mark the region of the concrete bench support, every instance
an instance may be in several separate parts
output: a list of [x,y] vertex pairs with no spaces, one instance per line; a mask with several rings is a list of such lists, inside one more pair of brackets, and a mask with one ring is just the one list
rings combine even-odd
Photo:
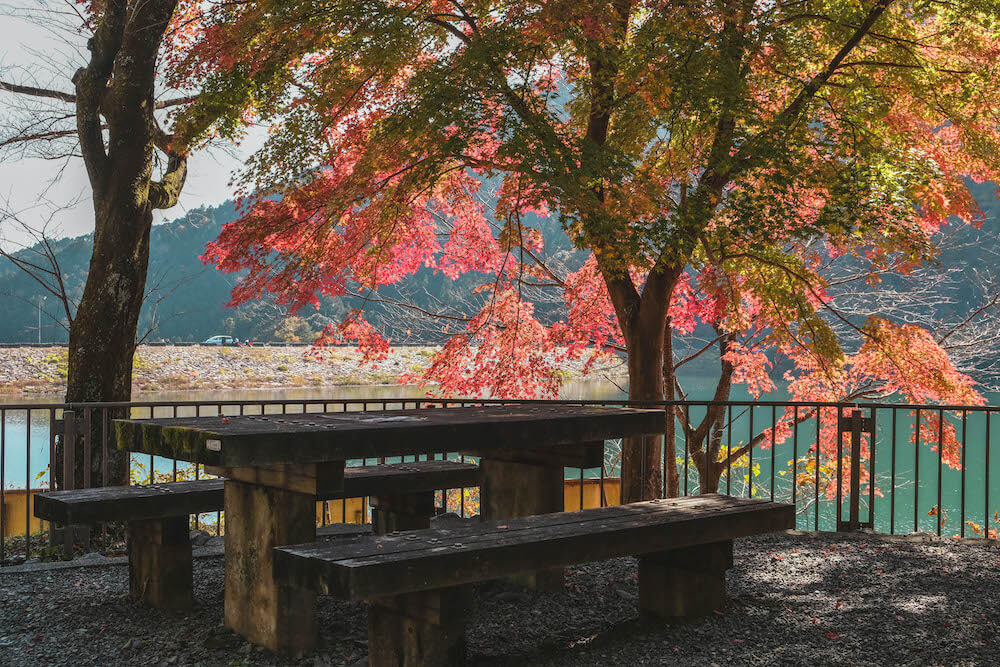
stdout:
[[192,550],[189,538],[188,516],[127,521],[130,596],[148,605],[159,608],[176,610],[189,608],[192,604]]
[[374,599],[369,601],[369,665],[392,665],[403,667],[464,665],[466,651],[464,630],[471,603],[470,587],[462,586]]
[[639,556],[638,576],[640,613],[646,615],[668,619],[678,619],[703,616],[725,608],[726,600],[725,582],[726,572],[733,565],[733,542],[729,540]]

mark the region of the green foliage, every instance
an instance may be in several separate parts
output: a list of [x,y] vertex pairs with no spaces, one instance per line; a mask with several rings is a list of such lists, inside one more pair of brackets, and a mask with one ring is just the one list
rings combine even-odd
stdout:
[[273,340],[292,343],[305,342],[313,342],[319,334],[311,328],[307,320],[298,316],[291,316],[282,321],[272,335]]

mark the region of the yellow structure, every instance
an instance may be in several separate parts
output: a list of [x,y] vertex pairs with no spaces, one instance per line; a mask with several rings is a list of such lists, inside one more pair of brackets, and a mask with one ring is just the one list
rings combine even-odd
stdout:
[[581,509],[588,509],[620,504],[620,478],[605,478],[603,485],[603,503],[602,499],[602,485],[600,479],[586,479],[582,480],[583,492],[583,502],[581,507],[581,480],[566,480],[564,484],[564,492],[565,496],[564,505],[566,511],[573,511]]
[[2,518],[3,537],[7,537],[25,534],[26,510],[25,503],[32,503],[29,508],[31,533],[38,533],[45,529],[47,523],[35,517],[33,511],[33,500],[35,494],[43,492],[48,489],[31,489],[29,497],[25,489],[11,489],[3,491],[3,500],[0,509],[0,518]]

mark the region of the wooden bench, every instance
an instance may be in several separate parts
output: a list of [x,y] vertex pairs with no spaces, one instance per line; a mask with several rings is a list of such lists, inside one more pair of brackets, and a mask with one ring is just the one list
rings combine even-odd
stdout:
[[[123,487],[104,487],[43,493],[34,496],[35,517],[64,524],[84,524],[125,521],[127,525],[131,595],[155,607],[176,609],[190,606],[192,599],[192,549],[189,537],[189,515],[224,510],[224,478]],[[345,468],[343,490],[319,494],[317,500],[370,497],[373,514],[373,528],[376,533],[427,528],[434,513],[434,495],[437,490],[479,486],[479,468],[474,464],[435,460],[429,461]]]
[[464,665],[464,625],[471,603],[468,584],[536,570],[631,555],[638,555],[639,606],[642,613],[668,618],[704,615],[725,606],[725,572],[732,564],[732,539],[795,527],[793,505],[716,495],[660,500],[566,513],[547,514],[451,528],[439,528],[374,537],[368,536],[335,543],[318,543],[276,548],[273,572],[280,585],[369,602],[369,665]]

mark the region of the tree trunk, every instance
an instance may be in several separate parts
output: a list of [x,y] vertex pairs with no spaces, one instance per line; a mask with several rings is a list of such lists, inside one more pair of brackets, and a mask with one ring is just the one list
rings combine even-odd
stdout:
[[668,403],[666,414],[666,424],[664,444],[664,452],[666,476],[665,485],[665,496],[673,498],[679,496],[679,480],[676,462],[676,428],[677,422],[673,408],[669,403],[676,399],[672,332],[671,327],[671,319],[668,314],[664,328],[663,379],[665,399]]
[[[130,400],[133,360],[136,347],[136,331],[146,283],[152,215],[148,202],[122,201],[123,197],[111,195],[99,206],[97,228],[87,282],[76,315],[70,328],[66,402],[126,402]],[[101,419],[92,419],[92,437],[91,481],[107,485],[127,484],[129,476],[128,455],[117,450],[114,442],[108,444],[107,480],[101,477]],[[127,407],[110,410],[109,419],[129,417]],[[128,183],[116,184],[128,195]],[[81,476],[75,481],[78,488],[84,484]],[[82,467],[76,473],[82,475]]]
[[[622,503],[628,503],[660,497],[662,492],[661,447],[663,439],[661,435],[627,437],[623,441],[622,464]],[[663,343],[662,327],[658,332],[643,332],[640,327],[628,340],[629,401],[662,401],[664,396],[662,375]]]
[[[649,401],[659,403],[664,400],[664,371],[665,335],[670,298],[683,266],[662,267],[650,272],[640,298],[627,303],[612,292],[620,322],[624,322],[623,331],[627,345],[629,381],[629,399],[633,401]],[[627,503],[660,497],[663,493],[662,474],[663,459],[661,455],[663,435],[626,438],[623,442],[622,471],[622,502]],[[674,464],[673,440],[667,443],[668,470]]]
[[718,487],[722,471],[724,467],[717,461],[709,448],[709,453],[702,451],[694,452],[691,457],[694,462],[699,474],[699,483],[700,495],[709,494],[718,492]]
[[[84,293],[70,328],[66,402],[125,402],[131,399],[131,380],[139,314],[145,294],[152,209],[173,207],[187,175],[186,154],[173,147],[174,138],[161,130],[155,117],[154,85],[161,41],[171,22],[177,0],[147,0],[141,3],[124,0],[106,0],[102,5],[99,23],[88,45],[91,55],[88,65],[75,73],[77,135],[92,190],[95,219],[93,250]],[[128,454],[118,451],[114,442],[108,443],[107,480],[101,474],[103,424],[99,411],[89,434],[92,453],[90,483],[127,484],[129,476]],[[157,148],[169,157],[160,180],[153,180],[153,157]],[[108,419],[128,417],[127,407],[111,410]],[[78,455],[77,486],[83,486],[83,456]]]

